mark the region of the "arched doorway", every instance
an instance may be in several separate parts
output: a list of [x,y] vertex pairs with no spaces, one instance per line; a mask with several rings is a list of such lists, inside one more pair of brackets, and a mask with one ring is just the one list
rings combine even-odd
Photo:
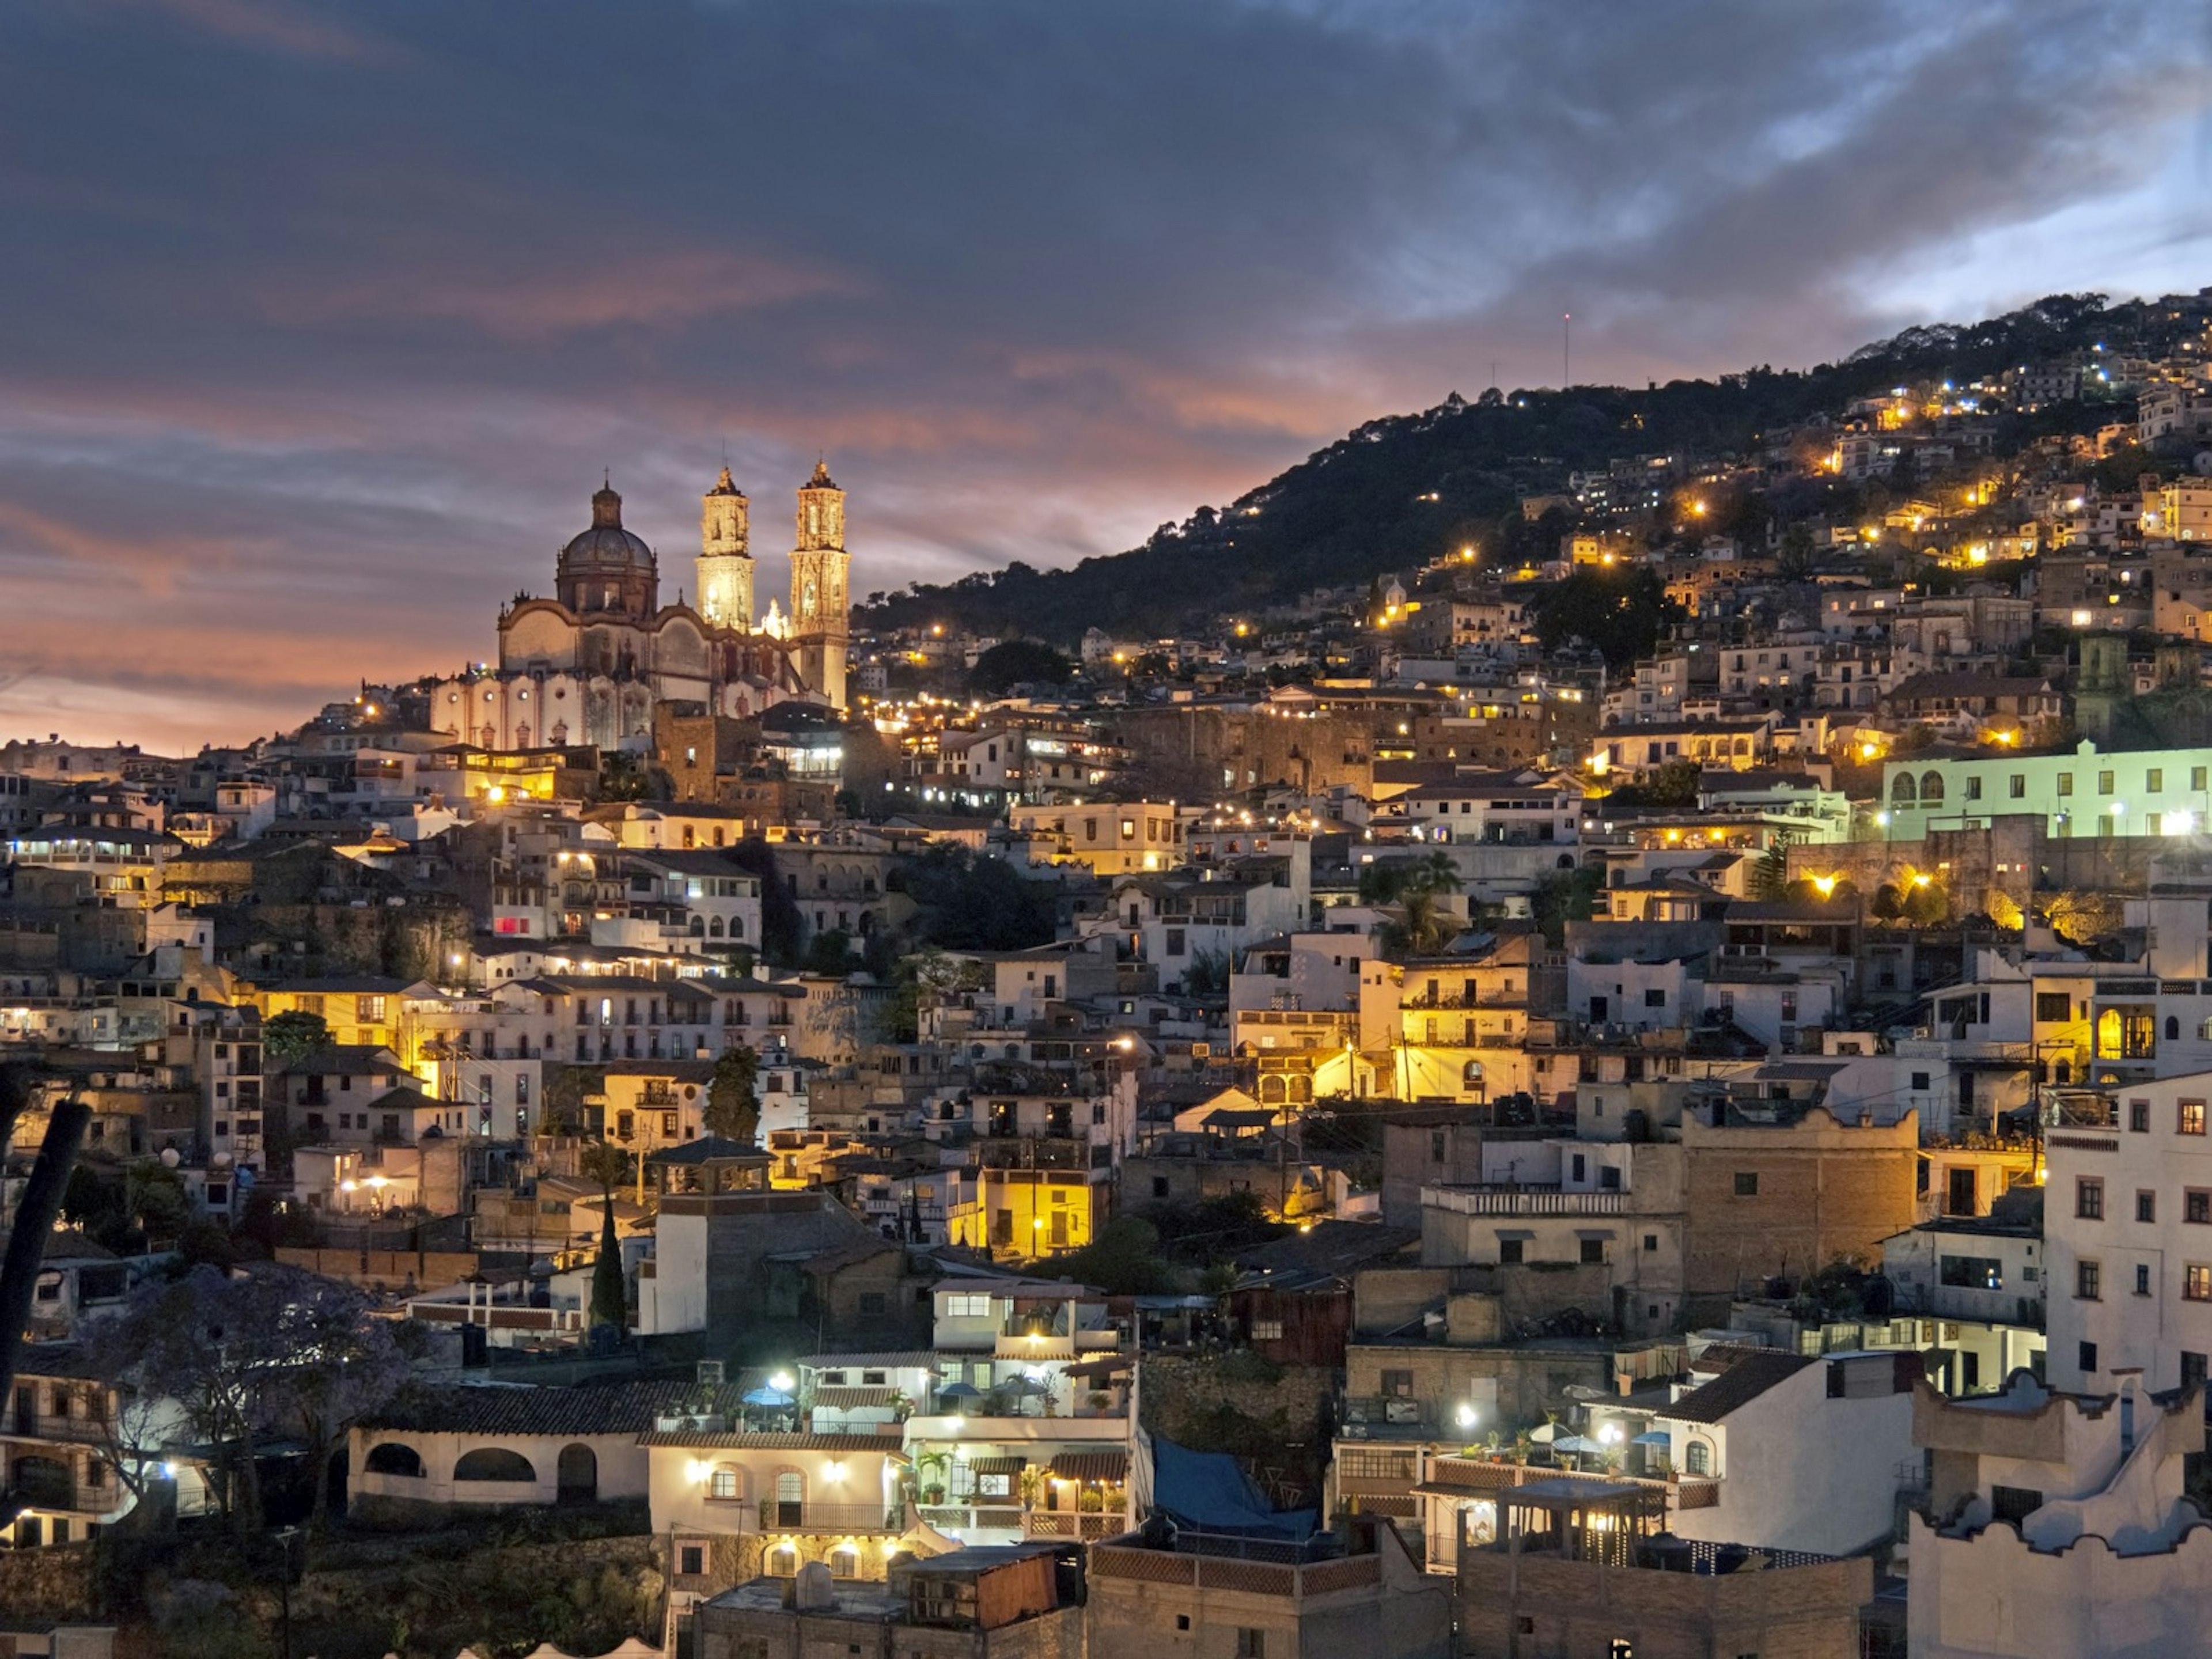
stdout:
[[557,1459],[557,1502],[563,1504],[594,1502],[597,1496],[597,1473],[596,1455],[589,1446],[574,1443],[562,1449]]

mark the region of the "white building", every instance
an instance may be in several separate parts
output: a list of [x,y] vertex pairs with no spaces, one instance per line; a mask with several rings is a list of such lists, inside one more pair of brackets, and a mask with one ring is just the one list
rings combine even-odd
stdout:
[[1949,1401],[1924,1387],[1913,1396],[1913,1438],[1929,1455],[1931,1476],[1925,1511],[1910,1520],[1909,1643],[1915,1659],[2197,1659],[2212,1653],[2212,1528],[2183,1494],[2185,1458],[2204,1447],[2201,1391],[2154,1400],[2132,1372],[2112,1379],[2118,1392],[2083,1395],[2053,1393],[2021,1373],[2001,1395]]
[[1891,1535],[1898,1493],[1913,1466],[1911,1384],[1920,1376],[1920,1356],[1902,1351],[1842,1354],[1820,1358],[1776,1351],[1746,1353],[1713,1380],[1691,1390],[1654,1414],[1654,1429],[1668,1434],[1670,1466],[1684,1475],[1713,1479],[1719,1492],[1714,1505],[1680,1509],[1671,1522],[1679,1536],[1830,1554],[1851,1553]]
[[2045,1121],[2045,1138],[2048,1164],[2045,1212],[2051,1336],[2049,1375],[2054,1387],[2077,1393],[2106,1388],[2119,1370],[2139,1371],[2145,1386],[2160,1390],[2203,1382],[2212,1350],[2212,1072],[2127,1084],[2110,1092],[2067,1095]]

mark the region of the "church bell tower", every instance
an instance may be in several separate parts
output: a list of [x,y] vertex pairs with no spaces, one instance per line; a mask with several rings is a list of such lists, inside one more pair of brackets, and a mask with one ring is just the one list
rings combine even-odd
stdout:
[[702,497],[702,550],[697,561],[699,611],[711,625],[747,632],[753,630],[755,564],[749,550],[749,506],[746,496],[735,486],[726,465],[714,488]]
[[845,495],[829,476],[824,461],[818,461],[811,479],[798,492],[797,539],[792,556],[790,627],[799,674],[810,688],[821,693],[834,708],[845,708],[848,636],[848,578],[850,557],[844,546]]

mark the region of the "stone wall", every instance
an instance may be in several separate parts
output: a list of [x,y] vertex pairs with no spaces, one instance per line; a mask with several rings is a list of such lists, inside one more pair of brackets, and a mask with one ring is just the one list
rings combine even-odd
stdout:
[[1227,1452],[1238,1456],[1282,1508],[1317,1503],[1337,1387],[1337,1372],[1321,1367],[1275,1366],[1249,1354],[1195,1357],[1147,1356],[1141,1373],[1140,1401],[1145,1427],[1192,1449]]
[[0,1608],[12,1620],[84,1618],[97,1616],[99,1599],[94,1546],[89,1543],[0,1553]]

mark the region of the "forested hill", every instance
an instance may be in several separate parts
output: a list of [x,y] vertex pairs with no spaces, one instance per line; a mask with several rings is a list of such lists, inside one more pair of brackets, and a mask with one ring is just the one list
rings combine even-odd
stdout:
[[1462,544],[1492,543],[1520,495],[1559,489],[1568,472],[1639,454],[1748,455],[1767,434],[1908,381],[1948,377],[1961,384],[2108,340],[2143,341],[2180,327],[2164,307],[2137,301],[2107,307],[2102,295],[2054,296],[1979,325],[1918,327],[1809,371],[1751,370],[1713,381],[1678,380],[1643,391],[1591,386],[1449,398],[1431,410],[1375,420],[1222,508],[1201,507],[1182,524],[1164,526],[1140,548],[1052,573],[1022,565],[878,598],[857,619],[878,629],[943,623],[984,635],[1027,635],[1071,647],[1093,624],[1121,637],[1165,635],[1224,614],[1255,611],[1311,590],[1411,568]]

